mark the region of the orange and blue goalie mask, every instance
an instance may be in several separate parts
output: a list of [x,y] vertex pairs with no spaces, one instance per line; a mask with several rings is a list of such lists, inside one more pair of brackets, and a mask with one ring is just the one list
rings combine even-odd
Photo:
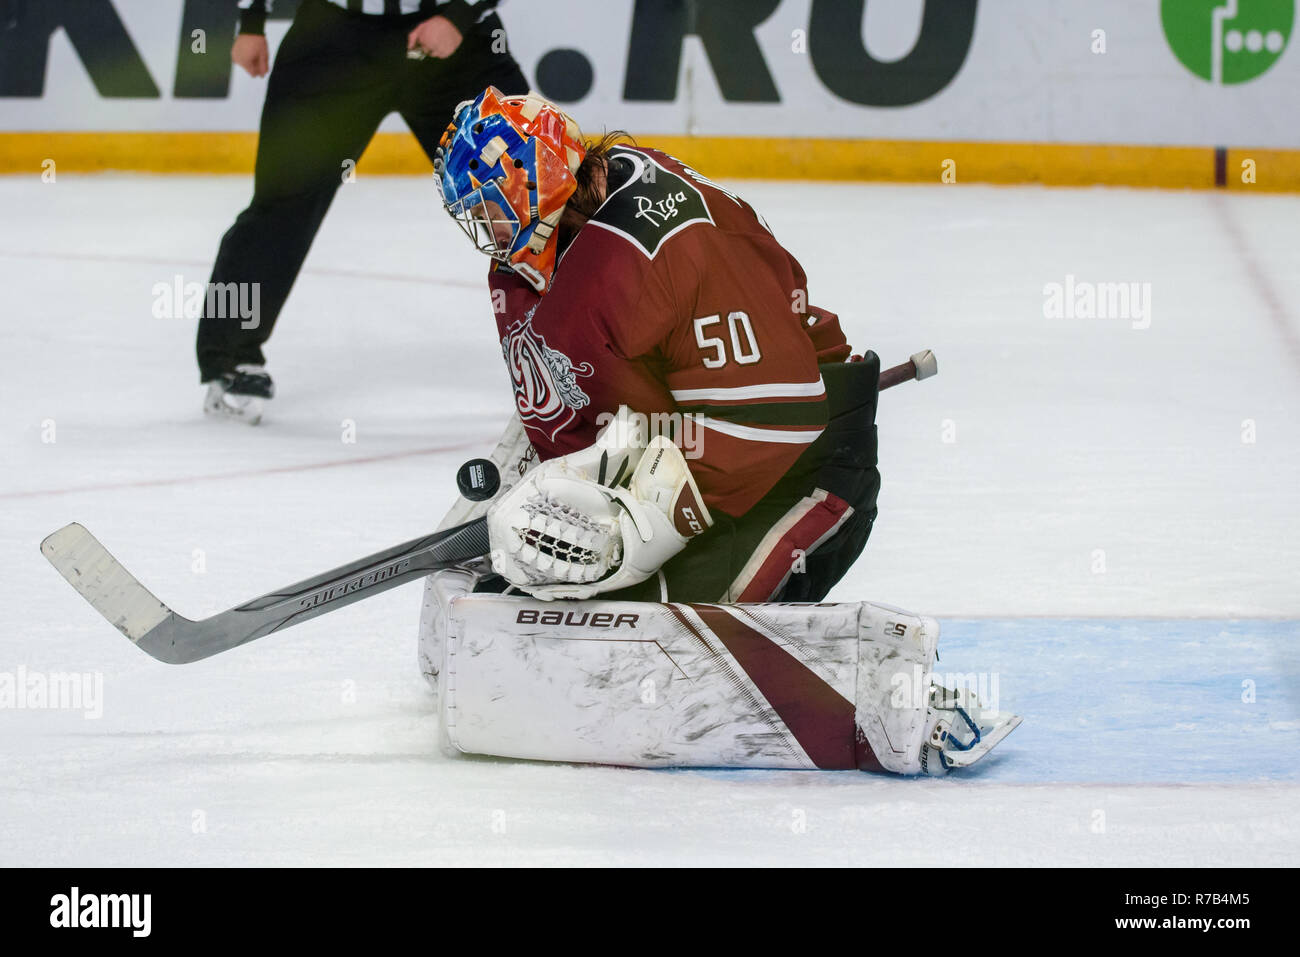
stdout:
[[577,187],[575,174],[585,154],[577,124],[555,105],[536,95],[506,97],[491,86],[475,100],[460,105],[435,154],[435,177],[445,208],[480,251],[513,269],[542,294],[547,290],[554,273],[556,258],[556,230],[565,205]]

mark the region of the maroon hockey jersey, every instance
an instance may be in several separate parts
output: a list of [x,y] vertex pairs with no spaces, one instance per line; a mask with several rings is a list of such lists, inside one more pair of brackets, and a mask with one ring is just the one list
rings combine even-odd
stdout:
[[806,277],[798,262],[781,246],[750,206],[673,158],[657,150],[620,146],[611,150],[606,200],[561,255],[550,290],[543,296],[507,268],[494,266],[489,279],[504,356],[513,385],[517,410],[542,460],[587,447],[621,404],[648,417],[657,432],[671,425],[709,508],[739,517],[765,495],[824,429],[828,409],[818,361],[844,361],[850,352],[834,314],[807,306]]

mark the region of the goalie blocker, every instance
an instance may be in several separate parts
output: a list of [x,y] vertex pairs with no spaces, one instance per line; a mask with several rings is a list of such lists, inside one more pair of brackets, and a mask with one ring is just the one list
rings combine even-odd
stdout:
[[456,569],[432,575],[421,623],[421,668],[439,693],[445,750],[514,758],[645,767],[732,767],[786,769],[854,769],[909,774],[942,773],[978,760],[1020,723],[1017,716],[995,710],[997,702],[979,702],[969,690],[940,689],[930,683],[938,636],[937,621],[873,603],[724,605],[590,600],[553,603],[520,596],[471,594],[476,574]]

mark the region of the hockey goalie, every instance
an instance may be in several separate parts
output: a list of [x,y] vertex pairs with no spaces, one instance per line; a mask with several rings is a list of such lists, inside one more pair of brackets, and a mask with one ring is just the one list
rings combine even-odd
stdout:
[[870,602],[822,603],[864,547],[877,513],[876,410],[880,362],[872,352],[854,356],[835,314],[808,304],[805,272],[748,204],[676,159],[616,134],[585,141],[573,119],[535,94],[508,98],[491,88],[459,107],[436,155],[435,174],[445,208],[491,263],[487,282],[517,415],[491,458],[502,478],[492,499],[455,505],[444,527],[486,515],[492,549],[479,567],[438,572],[427,579],[419,642],[421,668],[439,695],[445,745],[458,752],[619,765],[853,769],[936,774],[977,761],[1020,722],[969,692],[931,683],[939,629],[935,620]]

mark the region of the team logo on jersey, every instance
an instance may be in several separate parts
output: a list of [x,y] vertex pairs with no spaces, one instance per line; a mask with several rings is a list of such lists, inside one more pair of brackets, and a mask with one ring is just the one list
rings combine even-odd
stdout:
[[566,354],[547,345],[545,339],[533,330],[531,324],[534,307],[521,324],[511,328],[502,341],[503,354],[515,389],[517,410],[523,423],[546,433],[552,440],[575,416],[577,411],[590,403],[589,397],[578,384],[578,377],[590,377],[595,367],[587,361],[575,366]]
[[649,155],[638,151],[624,149],[610,155],[631,164],[632,176],[612,191],[598,214],[589,220],[589,224],[622,236],[651,259],[655,257],[666,240],[681,230],[696,223],[713,223],[712,217],[703,195],[694,183],[661,165]]

